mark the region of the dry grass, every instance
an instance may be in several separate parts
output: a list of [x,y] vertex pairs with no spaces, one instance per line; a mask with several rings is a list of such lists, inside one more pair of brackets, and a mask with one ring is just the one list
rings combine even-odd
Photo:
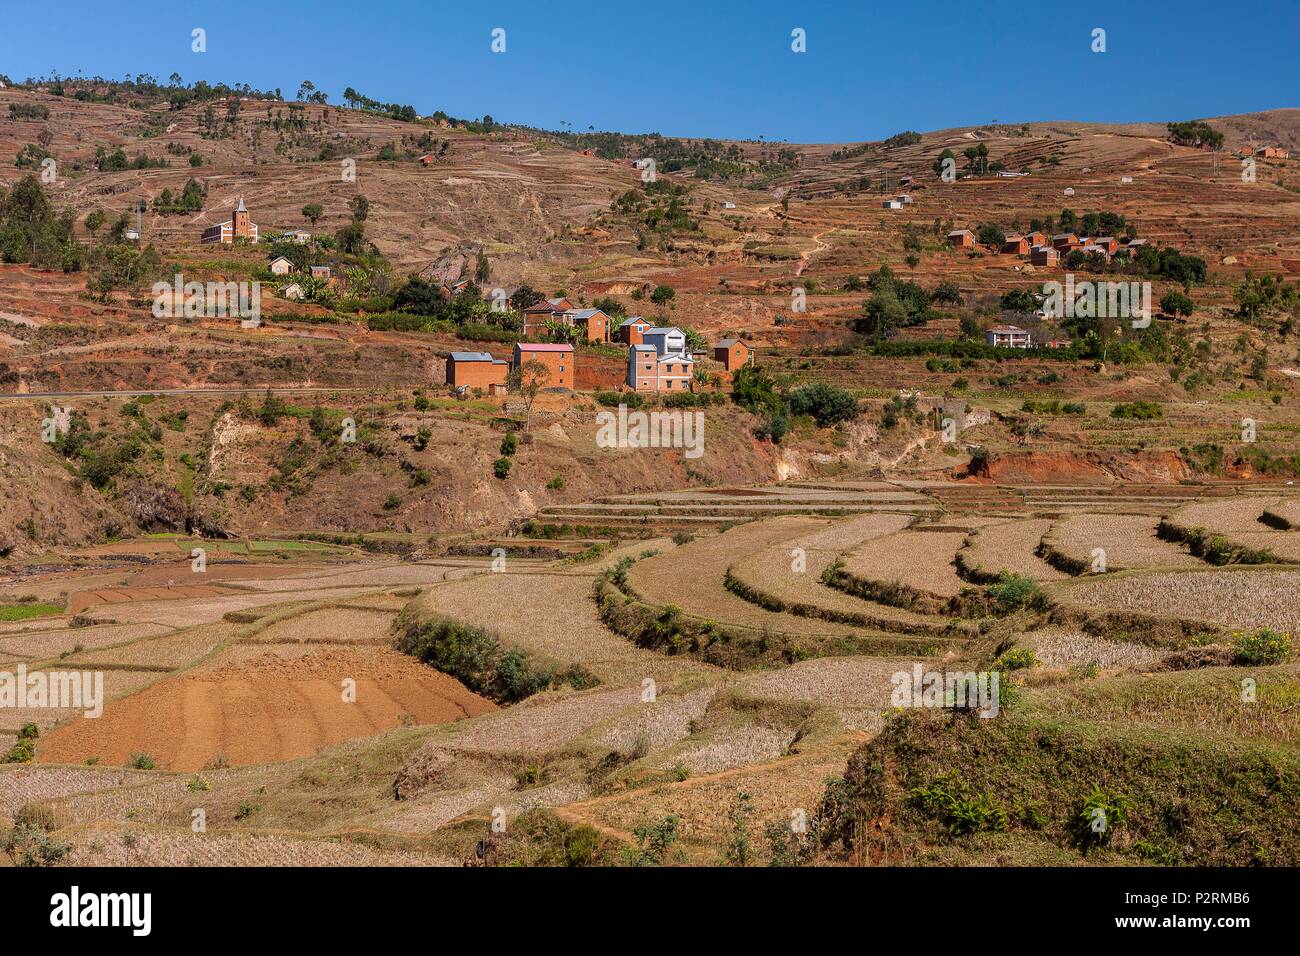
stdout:
[[[843,551],[899,531],[910,522],[908,516],[889,514],[873,514],[836,522],[827,528],[764,548],[731,565],[732,576],[759,592],[789,604],[801,604],[840,614],[862,614],[881,619],[881,627],[888,628],[889,622],[925,627],[936,623],[931,617],[853,597],[821,583],[821,574]],[[805,571],[794,571],[794,551],[797,547],[805,552]]]
[[1091,578],[1081,581],[1066,592],[1067,600],[1085,606],[1123,609],[1213,622],[1230,627],[1271,627],[1285,632],[1300,633],[1300,570],[1235,567],[1216,570],[1132,574],[1101,579]]
[[294,643],[298,642],[338,644],[390,643],[392,638],[393,613],[381,610],[330,607],[276,621],[257,631],[246,640],[261,643]]
[[853,576],[868,580],[898,584],[942,597],[956,596],[967,584],[958,575],[952,562],[957,550],[962,547],[968,532],[963,530],[924,531],[907,530],[868,543],[848,553],[844,559],[844,570]]
[[51,659],[73,651],[79,647],[85,650],[92,650],[171,633],[171,629],[163,624],[145,624],[80,628],[63,627],[24,635],[20,637],[0,637],[0,653],[8,652],[37,660]]
[[815,636],[867,634],[862,628],[779,612],[767,611],[726,590],[724,582],[726,569],[734,563],[761,550],[825,529],[825,520],[783,517],[739,526],[719,535],[698,539],[676,550],[637,563],[629,570],[628,581],[632,589],[650,604],[675,605],[690,615],[724,624],[738,625],[782,634]]
[[[1266,668],[1210,668],[1170,673],[1122,675],[1105,681],[1076,681],[1047,688],[1036,688],[1031,694],[1033,706],[1071,714],[1075,719],[1153,725],[1231,741],[1243,739],[1261,740],[1292,747],[1300,743],[1300,694],[1297,690],[1300,664],[1293,662]],[[1242,678],[1248,676],[1257,681],[1255,701],[1243,701]]]
[[1165,650],[1128,642],[1106,640],[1083,632],[1054,627],[1049,627],[1027,633],[1021,640],[1024,645],[1033,649],[1040,665],[1050,669],[1067,669],[1095,664],[1100,669],[1128,668],[1139,669],[1149,667],[1167,654]]
[[1055,523],[1045,538],[1046,545],[1064,555],[1068,560],[1091,566],[1093,549],[1101,548],[1105,553],[1105,565],[1108,571],[1168,567],[1205,567],[1203,563],[1180,545],[1156,538],[1157,517],[1144,515],[1104,514],[1076,514]]
[[730,833],[729,808],[738,790],[751,794],[754,814],[748,829],[758,858],[763,857],[761,832],[765,824],[773,822],[789,823],[794,812],[801,809],[811,816],[823,792],[826,779],[843,773],[847,756],[859,738],[845,737],[835,744],[761,764],[688,779],[681,783],[652,785],[616,795],[570,805],[561,809],[561,816],[576,822],[588,822],[628,834],[641,822],[661,819],[669,814],[679,817],[679,829],[689,860],[703,864],[717,863]]
[[76,834],[70,862],[76,866],[212,866],[227,867],[246,866],[323,867],[354,866],[456,866],[461,861],[424,852],[379,850],[357,843],[335,840],[307,840],[276,836],[195,835],[190,833],[156,832],[145,828],[119,831],[84,831]]
[[1039,581],[1061,580],[1068,576],[1037,556],[1035,552],[1043,536],[1051,527],[1051,521],[1046,519],[1023,519],[994,524],[977,529],[968,539],[969,543],[962,549],[962,557],[968,567],[991,574],[1007,572],[1028,576]]

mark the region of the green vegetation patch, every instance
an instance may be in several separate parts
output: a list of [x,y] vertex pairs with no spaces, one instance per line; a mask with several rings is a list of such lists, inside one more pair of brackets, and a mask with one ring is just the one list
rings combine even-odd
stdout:
[[1300,755],[1262,743],[1222,742],[1122,722],[1097,725],[1020,710],[985,721],[974,716],[907,712],[893,717],[879,736],[853,754],[844,777],[829,784],[817,813],[816,827],[825,852],[834,857],[924,861],[939,858],[971,864],[1013,861],[1053,850],[1112,864],[1163,863],[1205,866],[1294,865],[1300,860],[1300,837],[1284,808],[1300,799]]

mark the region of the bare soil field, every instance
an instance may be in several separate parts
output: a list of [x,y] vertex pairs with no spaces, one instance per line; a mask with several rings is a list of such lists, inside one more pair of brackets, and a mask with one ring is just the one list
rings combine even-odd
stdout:
[[[99,720],[79,720],[55,730],[42,740],[37,759],[49,763],[80,763],[93,756],[108,764],[124,764],[136,753],[150,753],[160,766],[175,770],[197,771],[221,755],[233,766],[305,757],[325,745],[372,734],[404,723],[439,723],[490,711],[494,705],[466,690],[457,682],[395,652],[378,649],[334,650],[294,660],[263,656],[241,664],[207,669],[167,680],[141,694],[111,703]],[[355,701],[343,700],[343,681],[355,681]]]

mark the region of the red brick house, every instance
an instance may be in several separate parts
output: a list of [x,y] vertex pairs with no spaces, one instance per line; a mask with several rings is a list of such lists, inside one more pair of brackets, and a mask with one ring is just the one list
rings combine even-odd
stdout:
[[1048,238],[1044,232],[1038,230],[1034,230],[1025,234],[1024,237],[1029,243],[1031,252],[1034,246],[1041,246],[1047,244]]
[[976,242],[976,238],[973,232],[968,229],[963,229],[950,232],[947,237],[947,241],[951,247],[961,249],[974,249]]
[[1058,265],[1061,254],[1059,250],[1051,246],[1039,245],[1030,250],[1030,261],[1032,265],[1039,266],[1050,267]]
[[1029,241],[1025,236],[1007,236],[1000,250],[1000,254],[1026,255],[1029,253],[1030,245]]
[[1052,245],[1059,250],[1079,245],[1079,237],[1073,233],[1064,233],[1052,237]]
[[547,367],[550,373],[543,386],[545,388],[573,389],[575,356],[573,346],[566,344],[542,343],[516,343],[514,348],[513,367],[519,370],[526,362],[537,361]]
[[638,345],[644,341],[644,334],[653,327],[652,323],[639,316],[633,316],[624,320],[618,328],[618,340],[629,345]]
[[509,363],[501,359],[495,359],[490,353],[456,351],[449,355],[446,365],[446,383],[457,388],[475,388],[491,390],[491,386],[505,386],[509,370]]
[[610,338],[611,321],[609,316],[599,308],[568,310],[560,315],[559,320],[582,330],[586,342],[607,342]]
[[523,310],[523,333],[525,337],[545,335],[547,322],[556,320],[567,311],[573,310],[577,307],[564,296],[550,299],[543,300]]
[[723,365],[726,370],[730,372],[752,362],[752,350],[742,340],[729,338],[719,340],[714,347],[714,359]]

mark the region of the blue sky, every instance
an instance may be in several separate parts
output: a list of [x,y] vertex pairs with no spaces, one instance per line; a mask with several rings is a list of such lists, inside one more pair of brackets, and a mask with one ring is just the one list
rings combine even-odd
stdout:
[[[0,46],[0,71],[16,79],[49,73],[121,76],[128,72],[242,83],[291,95],[308,78],[338,102],[349,84],[372,98],[468,117],[490,114],[499,121],[680,135],[820,142],[880,138],[907,128],[926,130],[979,123],[1063,119],[1111,122],[1182,119],[1296,106],[1296,49],[1300,34],[1300,0],[1064,3],[833,0],[635,0],[445,3],[438,0],[134,0],[112,5],[101,2],[20,3],[8,0]],[[206,29],[208,52],[191,52],[191,30]],[[806,30],[807,53],[791,52],[791,30]],[[506,53],[491,53],[491,30],[506,30]],[[1092,30],[1106,29],[1106,53],[1091,52]]]

